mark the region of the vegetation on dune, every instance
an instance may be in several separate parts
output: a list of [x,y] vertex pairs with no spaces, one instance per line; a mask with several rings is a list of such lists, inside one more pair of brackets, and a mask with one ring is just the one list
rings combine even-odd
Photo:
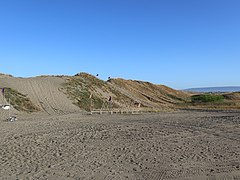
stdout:
[[[69,78],[67,82],[64,85],[65,90],[68,95],[74,102],[74,104],[83,109],[87,111],[90,111],[91,105],[94,104],[94,108],[101,108],[102,104],[103,104],[103,100],[97,96],[92,95],[91,88],[92,90],[92,86],[97,84],[97,85],[101,87],[104,85],[104,81],[98,80],[97,78],[91,77],[92,76],[84,73],[80,73],[82,74],[78,74],[73,77]],[[86,77],[88,78],[86,81]],[[91,95],[91,99],[90,97]]]
[[184,92],[177,91],[166,86],[160,85],[156,85],[148,82],[119,79],[114,79],[116,80],[110,81],[112,82],[116,85],[123,89],[124,89],[130,92],[130,94],[134,94],[136,98],[137,96],[143,102],[149,103],[150,100],[153,103],[158,104],[162,107],[163,103],[168,104],[165,106],[170,106],[176,103],[184,103],[189,101],[189,95],[186,93],[182,93]]
[[183,98],[179,97],[175,95],[170,94],[166,94],[167,96],[174,100],[178,101],[187,102],[187,100]]
[[33,104],[27,96],[22,94],[17,91],[10,88],[5,88],[5,97],[7,101],[11,101],[9,103],[16,109],[19,111],[32,112],[36,112],[40,110],[38,107]]
[[67,81],[63,86],[64,86],[65,92],[69,97],[69,98],[73,100],[74,104],[83,109],[89,112],[91,108],[98,109],[102,107],[103,103],[107,101],[110,96],[112,97],[114,103],[112,105],[113,108],[119,108],[120,104],[125,104],[126,102],[130,102],[133,100],[128,97],[110,85],[109,84],[110,80],[106,82],[97,78],[96,77],[86,73],[79,73],[72,77],[69,77]]
[[98,97],[94,96],[91,97],[93,98],[90,98],[91,94],[92,93],[85,91],[86,92],[82,92],[78,90],[76,90],[74,96],[77,97],[77,102],[75,104],[79,107],[86,110],[86,111],[90,111],[92,107],[93,108],[97,108],[97,109],[101,108],[102,104],[103,104],[103,100]]
[[105,83],[105,81],[99,79],[94,76],[87,73],[79,73],[75,75],[75,77],[80,78],[82,81],[83,82],[89,86],[90,85],[94,85],[98,87],[103,87]]
[[222,102],[224,101],[224,97],[223,95],[207,94],[201,94],[199,95],[193,95],[191,98],[192,102],[195,103],[209,103]]
[[[112,100],[112,108],[132,108],[141,107],[141,110],[146,110],[150,109],[159,110],[167,109],[165,110],[188,108],[202,108],[209,109],[213,108],[218,109],[230,109],[228,108],[236,109],[236,108],[240,109],[240,93],[231,93],[213,94],[209,93],[193,95],[189,93],[178,91],[163,85],[156,85],[148,82],[120,79],[109,79],[108,81],[104,81],[92,75],[85,73],[79,73],[74,76],[56,76],[66,80],[59,89],[69,97],[76,106],[89,112],[92,109],[99,109],[109,100],[110,96]],[[27,96],[17,91],[10,88],[5,88],[5,98],[10,101],[14,108],[20,111],[32,112],[41,111],[38,107],[33,104]]]
[[[79,107],[88,111],[92,108],[99,109],[106,100],[107,102],[107,97],[112,96],[114,102],[113,107],[120,107],[126,104],[135,104],[131,102],[141,102],[142,106],[151,107],[157,107],[173,108],[194,107],[199,108],[203,107],[210,108],[222,108],[236,106],[233,102],[228,100],[224,95],[220,94],[201,94],[190,96],[190,94],[185,93],[160,85],[155,85],[147,82],[127,80],[121,79],[111,79],[106,82],[86,73],[80,73],[72,77],[71,76],[64,86],[65,86],[66,92],[69,96],[74,102]],[[90,105],[94,104],[94,107]]]
[[223,110],[236,109],[240,109],[240,101],[234,96],[238,96],[234,93],[228,94],[216,94],[218,93],[213,94],[209,93],[205,93],[205,94],[192,95],[191,98],[191,102],[181,103],[178,104],[179,108],[194,109],[214,109]]

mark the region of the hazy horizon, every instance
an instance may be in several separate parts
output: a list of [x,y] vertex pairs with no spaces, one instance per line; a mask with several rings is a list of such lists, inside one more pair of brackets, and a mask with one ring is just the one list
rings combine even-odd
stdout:
[[116,1],[105,0],[101,1],[55,0],[50,1],[44,0],[33,1],[29,0],[11,0],[0,2],[0,21],[1,25],[0,34],[0,72],[10,74],[17,77],[31,77],[41,75],[73,75],[79,72],[86,72],[94,75],[99,74],[100,78],[105,80],[109,77],[118,77],[152,82],[156,84],[163,84],[176,89],[181,89],[202,87],[240,86],[240,72],[238,68],[240,64],[240,25],[239,21],[240,15],[240,2],[236,0],[229,1],[225,0],[210,0],[194,1],[188,0],[180,1],[176,0],[166,1],[148,1],[144,0]]

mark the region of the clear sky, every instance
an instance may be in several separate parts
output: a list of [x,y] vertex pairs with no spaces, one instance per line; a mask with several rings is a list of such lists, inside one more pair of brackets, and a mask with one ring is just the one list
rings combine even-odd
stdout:
[[177,89],[193,87],[216,86],[235,86],[240,85],[240,0],[0,0],[0,72],[22,77],[26,77],[47,74],[60,74],[73,75],[79,72],[87,72],[93,74],[99,74],[101,79],[105,79],[109,76],[148,81],[159,84],[164,84]]

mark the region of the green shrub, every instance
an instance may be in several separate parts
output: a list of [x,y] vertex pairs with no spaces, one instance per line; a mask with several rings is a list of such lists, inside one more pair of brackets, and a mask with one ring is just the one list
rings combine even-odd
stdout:
[[192,102],[195,103],[201,103],[216,102],[222,102],[224,100],[224,96],[222,95],[206,94],[203,94],[199,95],[193,95],[191,98]]

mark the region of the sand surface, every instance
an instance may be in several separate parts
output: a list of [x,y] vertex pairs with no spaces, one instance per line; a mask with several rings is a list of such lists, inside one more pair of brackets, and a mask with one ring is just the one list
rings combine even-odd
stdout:
[[[64,114],[74,113],[78,112],[82,112],[82,110],[73,104],[71,100],[61,91],[62,86],[61,85],[65,82],[65,78],[53,77],[41,77],[27,78],[5,77],[4,78],[0,76],[1,83],[1,87],[9,87],[17,90],[21,93],[27,95],[34,104],[35,105],[43,112],[49,115]],[[0,94],[0,104],[3,104],[3,100],[1,92]],[[1,113],[0,116],[1,118]]]
[[137,179],[142,180],[147,179],[151,180],[172,179],[240,179],[240,113],[226,112],[177,112],[175,113],[168,113],[137,115],[83,115],[79,113],[67,115],[51,115],[43,114],[27,115],[19,114],[18,121],[12,123],[0,120],[0,179],[47,179],[86,180],[90,179],[103,180],[133,180]]

